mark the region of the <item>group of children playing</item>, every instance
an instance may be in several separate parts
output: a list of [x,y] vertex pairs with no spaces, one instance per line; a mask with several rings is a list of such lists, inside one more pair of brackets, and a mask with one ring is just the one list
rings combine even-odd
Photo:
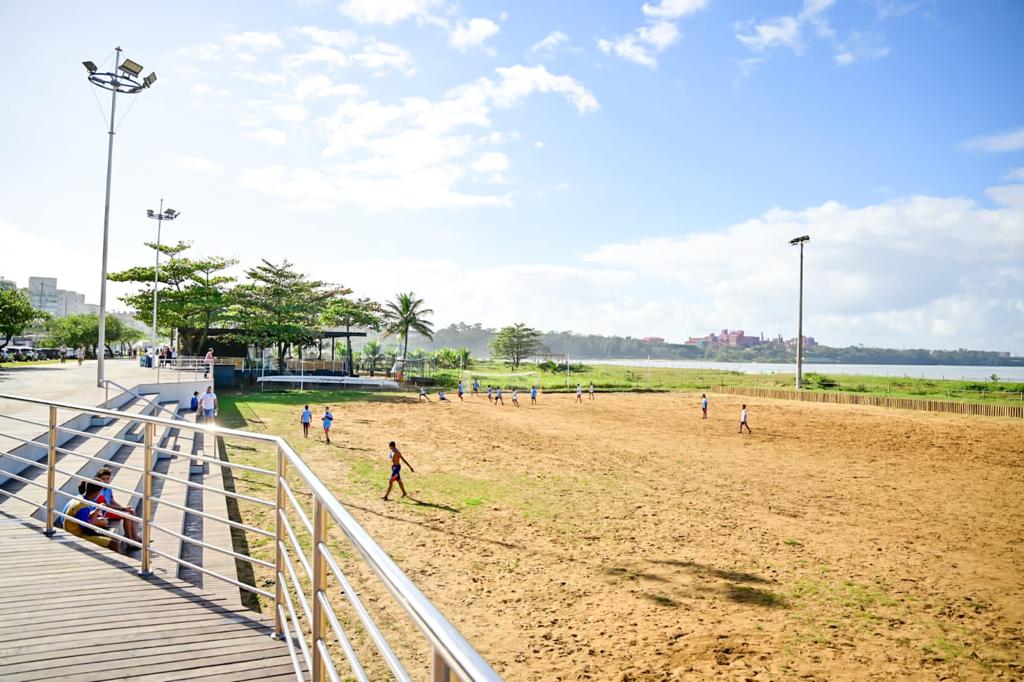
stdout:
[[[486,392],[489,402],[495,405],[504,405],[504,391],[501,386],[495,387],[488,386]],[[520,389],[513,387],[511,391],[511,401],[514,406],[521,407],[518,398]],[[538,390],[537,386],[530,386],[530,404],[537,404]],[[452,400],[448,398],[446,392],[442,389],[438,391],[438,402],[453,404]],[[457,395],[461,403],[464,401],[465,388],[463,382],[459,381],[457,387]],[[431,402],[425,387],[420,385],[418,400]],[[472,395],[476,396],[480,395],[480,384],[478,380],[474,380],[472,384]]]

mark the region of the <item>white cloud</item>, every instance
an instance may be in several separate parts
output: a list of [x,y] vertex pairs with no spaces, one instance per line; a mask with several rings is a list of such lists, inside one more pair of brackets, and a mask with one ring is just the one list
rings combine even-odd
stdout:
[[872,32],[852,31],[846,41],[837,46],[838,51],[834,58],[839,65],[848,65],[858,61],[866,61],[884,58],[891,53],[891,48],[883,44],[882,38],[879,34]]
[[173,54],[178,57],[183,57],[206,61],[218,58],[221,54],[221,45],[214,43],[205,43],[197,45],[184,47],[176,49]]
[[[290,169],[280,166],[252,170],[244,175],[244,186],[285,199],[291,207],[322,208],[351,202],[373,210],[509,205],[512,194],[471,194],[458,189],[462,181],[474,179],[472,173],[483,174],[490,183],[498,183],[509,162],[506,154],[478,149],[518,138],[517,132],[491,131],[491,110],[516,106],[535,93],[559,93],[582,114],[596,110],[599,106],[593,94],[571,76],[553,74],[544,67],[513,66],[496,69],[494,77],[481,78],[451,90],[438,100],[410,96],[391,104],[351,97],[339,103],[330,115],[314,120],[314,130],[326,140],[323,155],[329,162],[321,169]],[[274,103],[254,102],[261,111],[276,111]],[[275,136],[263,130],[249,134],[273,142]]]
[[174,163],[176,168],[187,171],[201,173],[205,173],[217,175],[222,174],[224,170],[223,166],[203,157],[193,156],[180,156],[176,158]]
[[[30,276],[58,276],[58,286],[87,294],[89,302],[96,302],[92,294],[98,291],[98,283],[94,281],[94,272],[98,274],[98,268],[83,267],[83,263],[99,263],[100,246],[95,239],[63,239],[47,236],[50,231],[41,225],[24,227],[0,219],[0,243],[18,246],[0,250],[0,276],[16,281],[20,286],[27,286]],[[122,308],[115,296],[110,296],[108,304],[116,308]],[[46,254],[41,258],[25,257],[30,254]]]
[[554,51],[559,45],[568,41],[568,36],[561,31],[557,30],[550,33],[542,40],[532,46],[531,51],[535,52],[540,51]]
[[443,6],[443,0],[345,0],[338,6],[341,12],[358,23],[392,25],[413,18],[425,19],[429,17],[431,10]]
[[627,61],[651,68],[657,68],[657,54],[662,52],[679,40],[680,34],[676,20],[703,9],[708,3],[704,0],[661,0],[655,4],[645,3],[642,9],[648,20],[647,25],[638,28],[631,32],[612,39],[597,39],[597,45],[599,50],[609,55],[613,54]]
[[1024,150],[1024,127],[1007,132],[974,138],[961,144],[961,148],[969,151],[990,153],[1013,152]]
[[488,181],[495,184],[504,182],[503,174],[507,169],[509,164],[508,157],[505,153],[491,151],[483,153],[470,167],[478,173],[488,176]]
[[349,49],[358,45],[359,41],[359,35],[352,31],[346,30],[332,31],[313,26],[295,28],[294,33],[304,36],[308,38],[315,43],[324,46],[345,49]]
[[695,13],[707,6],[709,0],[660,0],[654,3],[644,3],[642,10],[645,15],[659,19],[677,19],[687,15]]
[[804,0],[800,11],[795,15],[787,15],[759,21],[752,20],[735,24],[736,38],[753,52],[761,52],[777,48],[787,48],[799,55],[806,50],[805,29],[811,27],[814,37],[830,42],[835,51],[834,60],[839,66],[847,66],[855,62],[882,59],[892,52],[884,43],[883,37],[879,32],[852,30],[845,40],[840,40],[825,16],[825,12],[834,4],[834,0]]
[[284,74],[267,72],[236,72],[232,75],[239,79],[264,85],[277,86],[282,86],[285,82]]
[[1012,169],[1008,172],[1004,178],[1006,180],[1024,180],[1024,166]]
[[192,92],[197,95],[205,95],[228,96],[232,93],[230,90],[223,88],[216,88],[204,83],[197,83],[192,86]]
[[498,24],[486,18],[473,18],[467,21],[459,20],[449,35],[449,45],[461,51],[465,51],[471,47],[480,47],[487,40],[501,32]]
[[322,45],[315,45],[303,52],[287,54],[281,60],[282,67],[289,71],[301,71],[313,64],[321,64],[329,68],[336,69],[346,67],[351,63],[347,54],[335,48]]
[[360,84],[342,83],[334,83],[328,76],[321,74],[316,74],[301,79],[295,86],[294,91],[295,97],[300,100],[305,100],[317,98],[338,97],[355,97],[365,94],[365,90]]
[[662,296],[685,301],[686,325],[675,333],[695,333],[730,325],[755,333],[792,335],[792,303],[796,295],[796,265],[794,252],[787,242],[794,235],[811,234],[806,256],[805,329],[823,341],[834,343],[915,343],[940,331],[964,346],[977,347],[1005,333],[1016,348],[1024,348],[1024,217],[1024,184],[989,189],[999,207],[987,209],[968,199],[916,196],[853,209],[832,201],[800,212],[774,209],[759,217],[719,230],[696,232],[677,238],[650,238],[631,243],[609,244],[587,253],[583,260],[599,266],[632,270]]
[[245,133],[245,137],[279,146],[285,144],[287,140],[287,136],[285,132],[277,129],[269,128],[261,128],[261,129]]
[[226,45],[233,50],[241,51],[246,50],[257,52],[265,51],[281,47],[282,43],[277,34],[273,32],[250,31],[248,32],[230,33],[224,36],[224,40]]
[[304,106],[297,104],[286,104],[274,104],[270,109],[277,118],[283,121],[293,123],[300,123],[305,121],[308,116],[309,112]]
[[352,56],[353,62],[376,73],[373,75],[383,75],[389,68],[399,71],[408,76],[412,75],[415,71],[412,58],[407,51],[396,45],[371,39],[364,44],[360,51]]

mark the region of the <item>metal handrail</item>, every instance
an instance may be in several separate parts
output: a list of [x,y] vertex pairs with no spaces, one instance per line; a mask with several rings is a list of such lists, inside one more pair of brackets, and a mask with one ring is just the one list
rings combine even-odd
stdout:
[[[110,379],[103,379],[102,381],[109,396],[109,386],[112,385],[133,396],[147,403],[161,411],[171,414],[173,420],[186,421],[183,417],[150,399],[143,396],[133,390],[127,388],[115,381]],[[109,397],[104,401],[104,406],[109,405]],[[124,417],[123,411],[120,415]]]
[[[141,521],[142,537],[141,548],[141,574],[149,574],[152,556],[159,556],[274,601],[275,632],[286,641],[295,672],[302,679],[300,653],[315,682],[338,679],[338,666],[332,661],[328,638],[334,633],[357,680],[368,679],[343,630],[328,596],[327,576],[333,574],[366,631],[371,642],[399,681],[411,679],[336,561],[327,542],[329,521],[337,526],[432,647],[432,680],[449,680],[452,674],[465,681],[499,681],[498,675],[357,522],[288,443],[281,437],[190,422],[173,413],[174,420],[112,410],[0,393],[0,398],[49,407],[49,444],[34,442],[47,448],[47,501],[42,505],[10,493],[2,494],[46,510],[46,534],[53,534],[55,517],[66,517],[56,506],[55,473],[84,480],[91,479],[56,468],[57,409],[125,419],[145,425]],[[276,494],[273,502],[167,475],[153,470],[159,448],[155,436],[157,427],[184,429],[209,437],[222,436],[274,445],[277,462],[276,471],[249,467],[257,474],[273,474]],[[240,500],[275,507],[273,533],[204,513],[203,517],[274,538],[275,562],[262,561],[177,534],[153,523],[153,505],[160,502],[152,493],[152,483],[157,478]],[[153,529],[274,571],[275,585],[273,594],[148,546]],[[306,557],[286,512],[291,506],[312,537],[312,562]],[[305,488],[301,493],[312,497],[312,521],[300,504],[287,480],[296,477]],[[302,563],[309,580],[300,583],[291,555]],[[201,456],[200,460],[233,468],[243,466]],[[167,501],[168,505],[192,514],[197,511]],[[156,404],[112,381],[108,382],[152,404]],[[291,593],[298,599],[302,613],[297,613]],[[304,632],[299,615],[308,625]],[[297,635],[299,647],[292,640]]]

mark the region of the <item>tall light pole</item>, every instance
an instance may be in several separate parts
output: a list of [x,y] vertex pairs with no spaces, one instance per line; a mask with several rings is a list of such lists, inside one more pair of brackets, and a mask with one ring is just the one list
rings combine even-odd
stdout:
[[797,362],[796,377],[796,389],[802,389],[802,352],[803,344],[802,323],[803,301],[803,280],[804,244],[809,241],[810,237],[806,235],[789,240],[791,245],[799,245],[800,249],[799,301],[798,324],[797,349],[796,362]]
[[99,87],[112,92],[112,100],[108,133],[108,152],[102,250],[102,266],[98,329],[97,385],[102,387],[105,379],[105,336],[107,263],[113,144],[115,129],[116,94],[135,94],[152,85],[157,79],[154,71],[140,81],[139,77],[144,67],[129,59],[121,60],[121,47],[115,47],[114,68],[109,72],[100,72],[93,61],[84,61],[83,65],[87,68],[89,81]]
[[[174,210],[169,208],[165,211],[163,208],[163,198],[160,199],[160,211],[155,213],[153,210],[147,210],[147,217],[158,221],[158,235],[156,245],[156,259],[154,279],[153,304],[152,331],[152,337],[154,356],[154,361],[156,358],[157,336],[158,287],[159,281],[159,268],[162,222],[166,220],[173,220],[180,216],[180,212]],[[154,362],[154,368],[158,367],[158,363]]]

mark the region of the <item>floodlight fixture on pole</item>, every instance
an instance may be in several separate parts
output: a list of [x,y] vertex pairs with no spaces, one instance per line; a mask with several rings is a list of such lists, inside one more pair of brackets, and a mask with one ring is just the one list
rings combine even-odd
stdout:
[[800,249],[799,299],[798,314],[798,325],[797,346],[796,361],[797,365],[796,372],[796,389],[802,389],[802,357],[803,343],[802,324],[803,302],[803,263],[804,259],[803,254],[804,244],[811,239],[808,235],[798,237],[794,238],[789,241],[790,245],[799,245]]
[[153,367],[158,369],[159,365],[157,361],[157,322],[158,300],[159,271],[160,249],[162,225],[164,220],[173,220],[180,216],[180,212],[169,208],[164,211],[163,204],[163,198],[160,199],[160,211],[155,213],[152,209],[147,210],[147,217],[158,221],[158,235],[156,245],[156,261],[154,277],[153,306],[152,329],[152,339],[154,358],[154,362]]
[[131,60],[121,60],[121,47],[115,47],[114,68],[108,72],[101,72],[93,61],[82,62],[88,73],[88,80],[98,87],[111,91],[112,98],[108,136],[108,151],[102,249],[101,283],[98,328],[97,386],[103,387],[105,380],[106,300],[107,263],[112,169],[112,157],[115,128],[115,117],[117,94],[135,94],[151,86],[156,79],[154,72],[141,81],[137,79],[142,70],[142,66]]

